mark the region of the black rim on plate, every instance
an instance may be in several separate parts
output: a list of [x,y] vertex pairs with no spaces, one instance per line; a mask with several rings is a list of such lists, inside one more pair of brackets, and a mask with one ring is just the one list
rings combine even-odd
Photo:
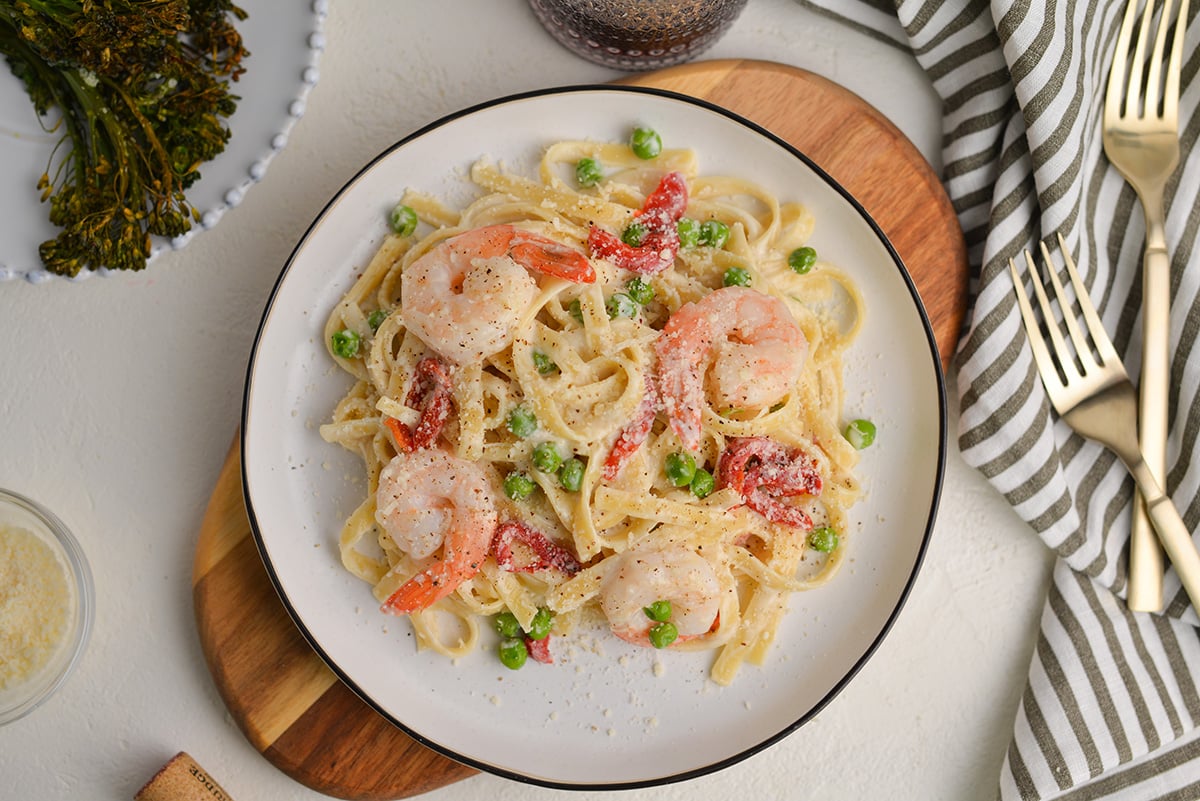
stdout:
[[352,680],[324,650],[291,603],[268,554],[254,509],[244,455],[242,461],[242,488],[252,534],[271,581],[283,605],[303,637],[336,676],[366,704],[420,744],[456,762],[507,779],[548,788],[574,790],[614,790],[653,787],[692,779],[725,769],[772,746],[811,720],[849,684],[886,638],[910,594],[927,553],[943,486],[947,444],[947,405],[945,380],[932,326],[913,281],[897,252],[876,222],[851,194],[800,150],[768,130],[734,112],[704,100],[659,88],[608,84],[587,84],[536,90],[496,98],[447,115],[411,133],[374,157],[343,185],[312,221],[290,254],[271,291],[252,345],[246,374],[239,446],[245,455],[254,372],[259,345],[285,277],[314,230],[345,193],[375,165],[409,143],[459,119],[498,106],[545,96],[594,92],[621,92],[656,96],[696,106],[725,117],[785,149],[853,207],[886,250],[896,270],[908,290],[921,322],[936,383],[938,410],[938,439],[935,475],[926,525],[911,571],[894,606],[871,643],[826,694],[794,722],[769,735],[756,744],[709,764],[672,774],[622,782],[568,782],[527,775],[460,754],[420,733],[384,709]]

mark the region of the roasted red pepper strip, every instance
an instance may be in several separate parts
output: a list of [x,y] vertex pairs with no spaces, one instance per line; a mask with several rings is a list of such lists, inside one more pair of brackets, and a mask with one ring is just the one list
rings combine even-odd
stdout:
[[661,402],[656,380],[648,373],[645,378],[646,390],[635,416],[620,432],[603,465],[602,475],[605,480],[612,480],[617,476],[629,459],[640,447],[648,435],[656,418]]
[[391,433],[398,449],[402,452],[412,452],[414,449],[411,433],[406,425],[396,418],[388,417],[384,417],[384,423]]
[[412,434],[411,442],[414,449],[428,448],[435,443],[449,416],[451,408],[452,388],[448,370],[442,361],[434,357],[427,357],[416,363],[414,379],[405,403],[409,408],[419,409],[421,413],[418,423]]
[[688,199],[688,192],[686,182],[682,174],[678,172],[670,172],[663,177],[655,191],[647,198],[639,215],[639,219],[651,215],[661,215],[673,225],[681,218],[686,210]]
[[[509,572],[534,572],[553,568],[568,575],[576,574],[582,567],[575,556],[540,532],[523,523],[510,520],[502,523],[498,526],[492,538],[491,549],[499,567]],[[523,565],[516,565],[512,551],[513,540],[519,542],[527,546],[534,554],[536,558]]]
[[674,243],[670,243],[667,236],[648,234],[644,239],[642,245],[636,247],[628,245],[611,233],[602,229],[593,227],[589,233],[588,244],[592,256],[608,260],[619,267],[641,274],[655,274],[672,266],[678,249],[678,234],[674,234]]
[[822,482],[813,459],[798,449],[791,449],[767,437],[731,438],[719,462],[718,473],[722,486],[730,487],[741,494],[747,506],[773,522],[806,529],[812,529],[812,519],[799,508],[779,501],[780,497],[820,494]]
[[671,172],[664,176],[655,190],[647,199],[635,219],[647,228],[641,244],[634,246],[628,245],[612,233],[594,226],[589,231],[588,244],[591,255],[608,260],[619,267],[643,274],[657,273],[673,265],[680,243],[676,224],[686,210],[688,196],[686,182],[681,173]]
[[553,659],[550,653],[549,646],[550,637],[548,636],[538,640],[527,637],[525,639],[525,643],[530,656],[536,661],[543,664],[553,664]]

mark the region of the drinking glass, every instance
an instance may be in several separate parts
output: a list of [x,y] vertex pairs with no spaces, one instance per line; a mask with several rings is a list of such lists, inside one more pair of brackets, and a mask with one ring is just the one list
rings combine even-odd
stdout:
[[742,12],[747,0],[530,0],[531,7],[540,22],[560,44],[589,61],[613,68],[629,71],[649,70],[678,64],[696,57],[717,41]]

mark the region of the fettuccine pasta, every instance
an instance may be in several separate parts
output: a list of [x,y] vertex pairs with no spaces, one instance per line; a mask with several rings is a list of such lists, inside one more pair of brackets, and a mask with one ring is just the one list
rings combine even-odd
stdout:
[[712,680],[727,685],[745,661],[761,664],[793,593],[819,588],[837,572],[851,540],[847,512],[860,494],[854,470],[859,453],[843,434],[843,356],[863,321],[862,299],[851,278],[806,247],[815,223],[809,211],[738,177],[701,175],[697,153],[684,149],[637,155],[627,144],[568,141],[548,146],[533,176],[515,174],[484,158],[470,169],[479,197],[459,211],[414,188],[405,192],[393,217],[394,230],[327,319],[324,334],[332,358],[355,379],[320,435],[362,456],[369,489],[339,535],[344,567],[371,585],[383,611],[410,617],[420,645],[454,658],[475,651],[497,622],[505,664],[553,660],[550,642],[589,620],[602,620],[624,641],[675,650],[715,650]]

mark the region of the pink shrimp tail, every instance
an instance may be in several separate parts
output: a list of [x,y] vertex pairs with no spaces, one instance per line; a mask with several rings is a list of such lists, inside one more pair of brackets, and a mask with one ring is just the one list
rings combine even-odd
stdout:
[[464,232],[446,241],[457,257],[469,259],[477,257],[488,258],[506,255],[529,270],[579,283],[593,283],[597,277],[594,268],[585,254],[561,242],[506,224],[496,224]]
[[470,545],[460,551],[448,552],[443,560],[434,563],[399,587],[381,606],[381,611],[391,614],[402,615],[426,609],[453,592],[465,581],[477,574],[485,557],[489,538],[472,537]]
[[543,274],[568,280],[577,283],[595,283],[596,274],[593,266],[584,254],[561,243],[528,233],[515,231],[510,251],[511,257],[520,264]]

